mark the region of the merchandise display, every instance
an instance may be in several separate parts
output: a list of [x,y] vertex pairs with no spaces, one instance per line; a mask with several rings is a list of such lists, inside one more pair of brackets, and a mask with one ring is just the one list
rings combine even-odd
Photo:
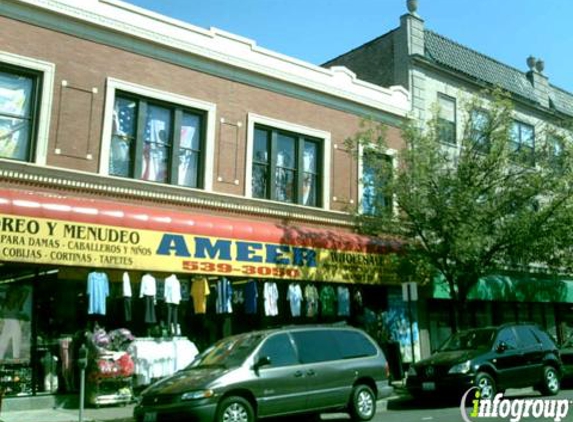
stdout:
[[86,335],[88,350],[87,386],[86,397],[89,404],[96,406],[107,404],[119,404],[128,403],[133,400],[133,387],[134,363],[128,349],[134,338],[128,329],[117,329],[108,333],[103,329],[98,327],[93,332]]
[[136,338],[130,345],[129,350],[134,362],[134,386],[138,387],[150,384],[153,381],[172,374],[188,365],[194,358],[198,354],[198,350],[194,343],[183,337],[176,337],[172,338]]

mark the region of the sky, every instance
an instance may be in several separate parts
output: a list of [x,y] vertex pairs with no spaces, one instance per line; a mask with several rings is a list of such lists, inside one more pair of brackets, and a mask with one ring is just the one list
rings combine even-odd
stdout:
[[[252,40],[264,48],[318,65],[361,45],[399,26],[399,19],[406,11],[406,0],[127,0],[127,2],[206,29],[215,27]],[[545,72],[551,84],[573,93],[573,0],[419,0],[418,14],[424,20],[426,28],[521,71],[527,71],[526,58],[531,55],[545,62]]]

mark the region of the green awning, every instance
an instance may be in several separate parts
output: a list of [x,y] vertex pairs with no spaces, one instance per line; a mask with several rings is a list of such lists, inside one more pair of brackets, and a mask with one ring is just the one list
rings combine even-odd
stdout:
[[[566,303],[573,303],[573,280],[546,277],[542,277],[526,274],[524,275],[492,275],[481,278],[476,285],[471,288],[468,294],[468,300],[502,301],[521,302],[543,302]],[[450,299],[449,286],[443,277],[439,276],[434,279],[433,293],[432,297],[436,299]]]

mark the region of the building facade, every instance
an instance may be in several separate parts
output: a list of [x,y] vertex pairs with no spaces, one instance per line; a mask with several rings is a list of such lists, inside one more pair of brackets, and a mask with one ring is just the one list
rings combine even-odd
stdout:
[[[279,324],[344,321],[364,326],[365,309],[374,314],[388,306],[388,295],[399,288],[399,282],[385,266],[388,256],[400,247],[396,241],[356,235],[351,212],[361,198],[360,159],[343,142],[357,132],[364,116],[387,123],[392,151],[403,147],[399,129],[411,107],[409,93],[402,87],[383,88],[357,79],[353,73],[341,67],[325,69],[257,47],[255,42],[216,29],[206,30],[114,0],[73,1],[7,0],[0,6],[0,209],[0,289],[2,320],[0,339],[0,383],[8,396],[77,391],[76,362],[79,343],[86,331],[127,329],[137,338],[188,338],[199,350],[225,335]],[[49,374],[60,381],[44,383]]]
[[[401,17],[399,26],[383,35],[324,64],[323,67],[344,66],[352,70],[360,78],[383,87],[402,85],[410,91],[412,96],[412,116],[423,127],[438,112],[439,123],[443,129],[443,146],[454,151],[460,146],[464,124],[469,119],[464,106],[472,96],[483,97],[484,89],[498,87],[510,93],[514,108],[512,135],[516,148],[533,150],[536,144],[548,141],[545,137],[550,131],[558,143],[568,137],[568,133],[560,127],[560,122],[573,117],[573,94],[552,85],[546,73],[543,61],[531,57],[523,59],[529,69],[525,71],[516,69],[449,39],[427,28],[423,18],[417,13],[417,1],[408,1],[409,12]],[[509,273],[482,279],[469,295],[472,323],[477,326],[496,324],[512,320],[538,322],[561,340],[569,336],[573,327],[571,316],[571,282],[537,274],[515,274]],[[447,287],[439,280],[435,280],[434,285],[420,290],[420,300],[417,304],[423,355],[427,355],[442,343],[451,332],[453,314]]]

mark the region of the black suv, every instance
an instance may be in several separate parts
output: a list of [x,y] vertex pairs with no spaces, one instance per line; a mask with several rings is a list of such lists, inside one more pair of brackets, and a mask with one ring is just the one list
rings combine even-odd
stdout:
[[431,393],[462,393],[473,387],[480,387],[482,398],[493,398],[497,392],[510,388],[533,387],[546,395],[556,395],[560,388],[561,362],[557,346],[548,333],[535,324],[515,323],[499,326],[465,330],[454,334],[430,357],[412,365],[409,369],[406,383],[408,391],[415,397]]

